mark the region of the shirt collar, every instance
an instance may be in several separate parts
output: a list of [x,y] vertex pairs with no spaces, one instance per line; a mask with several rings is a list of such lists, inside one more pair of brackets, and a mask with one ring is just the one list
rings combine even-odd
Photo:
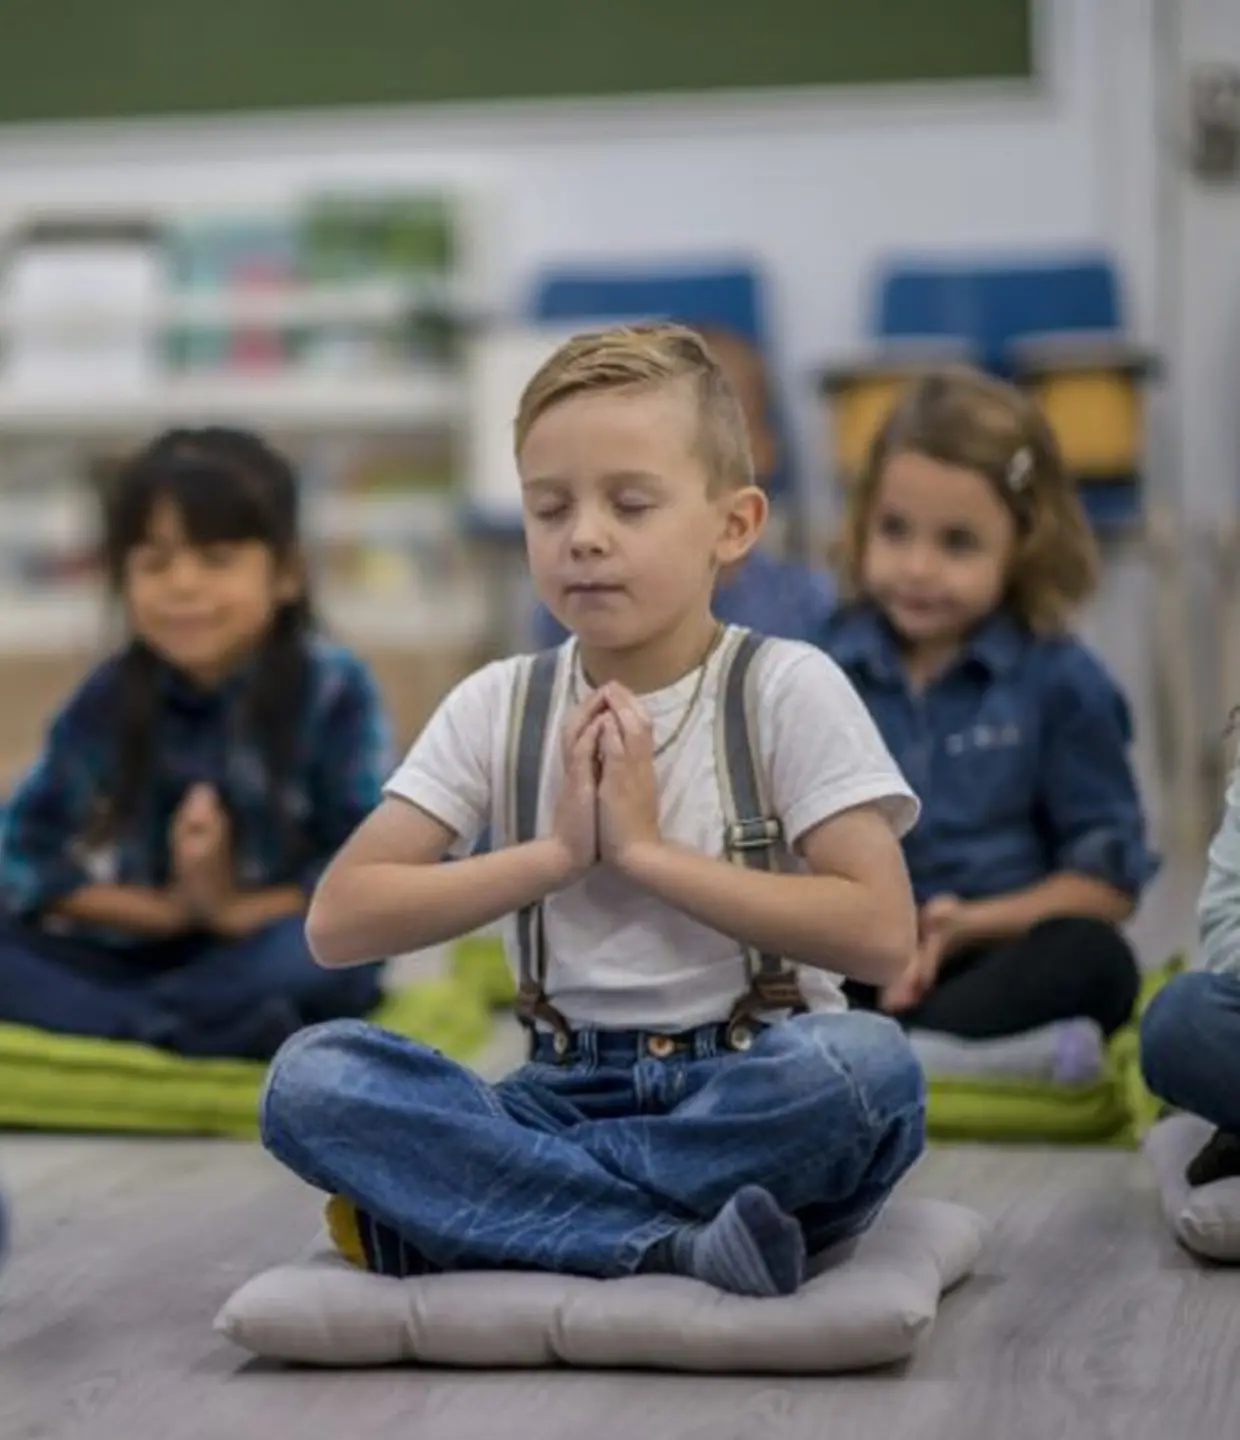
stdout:
[[[840,612],[834,624],[830,652],[842,666],[863,668],[876,679],[901,679],[903,674],[898,643],[894,632],[877,607],[867,602],[860,602]],[[1028,631],[1010,611],[1000,610],[991,615],[970,635],[953,669],[972,661],[993,677],[1010,673],[1018,663],[1029,641]]]
[[167,662],[160,659],[158,663],[157,680],[160,692],[171,706],[183,712],[208,715],[228,709],[248,685],[256,668],[253,661],[248,661],[215,687],[209,688],[203,686]]
[[1001,610],[991,615],[971,636],[966,647],[966,654],[989,671],[994,676],[1009,674],[1018,665],[1032,638],[1026,626],[1009,610]]

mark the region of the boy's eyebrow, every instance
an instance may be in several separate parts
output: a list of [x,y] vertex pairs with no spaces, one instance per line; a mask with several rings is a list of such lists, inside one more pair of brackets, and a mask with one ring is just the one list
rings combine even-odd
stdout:
[[662,485],[663,481],[662,477],[652,472],[637,470],[621,470],[608,472],[602,477],[605,484],[639,484],[653,487]]
[[[662,477],[652,472],[637,470],[619,470],[606,472],[601,478],[603,485],[639,484],[649,487],[660,487],[664,483]],[[527,491],[563,490],[571,487],[571,482],[555,476],[534,476],[522,480],[522,488]]]

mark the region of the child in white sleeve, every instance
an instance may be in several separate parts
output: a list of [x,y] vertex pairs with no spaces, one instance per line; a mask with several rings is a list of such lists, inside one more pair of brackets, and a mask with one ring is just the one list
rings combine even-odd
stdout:
[[[341,1250],[361,1265],[393,1275],[474,1268],[539,1269],[607,1278],[651,1270],[690,1275],[732,1292],[766,1297],[796,1290],[812,1253],[864,1230],[924,1145],[924,1080],[897,1023],[883,1016],[847,1012],[840,977],[887,986],[903,972],[915,948],[915,911],[899,843],[918,806],[853,689],[832,660],[811,646],[720,625],[710,608],[717,575],[749,553],[766,518],[738,405],[701,337],[676,326],[649,326],[577,337],[530,380],[515,431],[531,572],[542,599],[572,635],[558,650],[489,664],[450,694],[387,786],[385,803],[362,824],[323,877],[308,918],[310,943],[321,964],[340,967],[441,942],[506,916],[508,948],[521,976],[519,1012],[531,1030],[530,1062],[496,1087],[426,1047],[361,1022],[330,1022],[291,1040],[274,1060],[262,1103],[262,1136],[270,1152],[329,1195],[329,1224]],[[489,825],[497,840],[490,854],[468,855],[474,837]]]

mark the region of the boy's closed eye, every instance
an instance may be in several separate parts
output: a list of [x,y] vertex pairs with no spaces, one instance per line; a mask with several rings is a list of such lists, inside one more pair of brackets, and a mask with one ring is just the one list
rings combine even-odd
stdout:
[[621,497],[614,501],[614,510],[624,518],[634,518],[649,513],[654,507],[653,502],[647,498],[637,497]]

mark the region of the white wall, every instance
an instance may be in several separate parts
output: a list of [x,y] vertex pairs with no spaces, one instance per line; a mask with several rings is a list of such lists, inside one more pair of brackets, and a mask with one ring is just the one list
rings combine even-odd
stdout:
[[[1168,171],[1170,225],[1165,232],[1169,284],[1167,337],[1173,365],[1170,388],[1173,401],[1169,431],[1189,523],[1200,536],[1230,536],[1240,522],[1240,180],[1210,185],[1193,176],[1184,162],[1187,143],[1185,110],[1192,67],[1206,62],[1240,66],[1240,5],[1234,0],[1184,0],[1167,20],[1164,43],[1170,102],[1158,140]],[[1203,703],[1203,730],[1216,738],[1230,710],[1240,702],[1240,639],[1233,610],[1230,632],[1204,569],[1193,585],[1202,622],[1196,657]],[[1199,554],[1208,559],[1208,546],[1199,542]]]
[[[1240,182],[1212,185],[1197,180],[1177,158],[1175,173],[1181,222],[1177,327],[1173,339],[1178,361],[1177,391],[1181,408],[1180,439],[1185,498],[1191,513],[1201,521],[1235,521],[1240,507],[1240,423],[1236,419],[1240,390]],[[1197,63],[1221,63],[1240,66],[1240,5],[1234,0],[1181,0],[1179,46],[1181,98],[1187,89],[1188,71]],[[1167,135],[1178,156],[1184,133]]]

